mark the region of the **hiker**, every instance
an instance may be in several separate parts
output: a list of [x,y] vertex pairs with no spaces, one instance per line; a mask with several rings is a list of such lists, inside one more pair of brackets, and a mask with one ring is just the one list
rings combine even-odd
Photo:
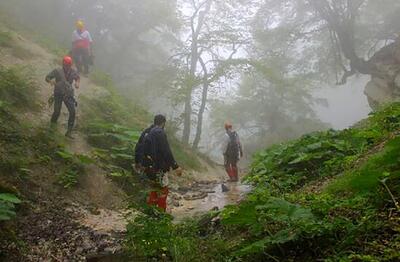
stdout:
[[54,110],[53,114],[51,118],[51,124],[54,128],[60,115],[62,105],[63,101],[69,112],[68,126],[67,131],[65,135],[67,137],[72,138],[72,130],[74,126],[75,120],[75,112],[76,102],[74,96],[74,91],[73,84],[76,89],[78,89],[80,85],[80,78],[78,73],[72,67],[73,61],[70,56],[65,56],[63,59],[63,64],[62,68],[55,69],[51,72],[45,78],[46,82],[51,83],[54,87]]
[[89,66],[92,62],[93,56],[92,49],[93,41],[89,32],[85,28],[84,22],[81,20],[76,21],[76,28],[72,35],[72,55],[75,61],[75,63],[79,73],[82,73],[82,65],[83,67],[83,73],[86,77],[89,73]]
[[147,200],[147,204],[156,206],[165,211],[167,207],[167,197],[169,192],[168,185],[168,180],[167,173],[172,170],[175,170],[176,175],[182,175],[182,170],[176,162],[171,151],[164,128],[166,123],[166,118],[162,115],[156,115],[154,119],[154,126],[144,138],[143,145],[143,154],[142,165],[147,176],[150,181],[151,189]]
[[231,123],[227,122],[225,124],[226,136],[223,145],[223,149],[224,163],[225,169],[229,177],[231,182],[237,182],[239,178],[238,173],[238,168],[237,164],[239,159],[243,157],[243,152],[239,137],[237,132],[233,131],[233,127]]

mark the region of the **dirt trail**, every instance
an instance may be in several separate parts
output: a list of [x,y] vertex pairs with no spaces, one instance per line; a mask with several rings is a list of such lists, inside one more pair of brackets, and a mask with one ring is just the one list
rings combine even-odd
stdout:
[[[126,226],[126,221],[122,219],[123,215],[124,199],[126,199],[125,193],[116,186],[111,180],[106,177],[106,172],[99,167],[93,164],[88,166],[86,171],[87,175],[81,177],[79,182],[79,188],[71,190],[67,195],[71,200],[71,206],[75,207],[71,209],[77,214],[78,222],[96,231],[100,228],[102,232],[110,234],[115,231],[119,231]],[[19,46],[32,56],[22,58],[15,57],[12,49],[8,49],[4,48],[0,49],[0,65],[5,66],[27,66],[34,70],[35,80],[39,88],[39,96],[41,100],[42,110],[38,115],[27,114],[26,116],[31,122],[40,126],[48,126],[52,112],[52,108],[48,106],[48,99],[52,94],[54,88],[44,81],[45,76],[53,69],[60,66],[58,63],[60,59],[40,46],[25,38],[15,33],[14,37]],[[74,133],[75,139],[71,140],[65,138],[65,143],[67,150],[76,154],[91,155],[92,148],[87,142],[84,135],[78,131]],[[86,78],[82,78],[81,85],[81,89],[76,92],[78,100],[81,95],[90,96],[101,95],[102,92],[108,92],[100,87],[94,85]],[[66,108],[63,106],[61,115],[58,123],[58,131],[60,136],[64,135],[68,114]],[[78,106],[77,119],[79,122],[80,109]],[[0,24],[0,30],[7,31],[7,29]],[[54,179],[48,179],[50,184]],[[88,208],[97,210],[92,212]]]
[[[78,188],[62,191],[53,199],[49,199],[37,206],[30,216],[21,221],[21,228],[27,228],[22,233],[21,239],[27,239],[33,251],[28,261],[36,261],[43,258],[44,253],[51,254],[52,259],[64,259],[69,257],[73,261],[84,261],[82,254],[101,251],[114,252],[120,248],[119,240],[122,238],[113,236],[125,233],[127,223],[126,194],[114,183],[107,176],[106,171],[96,164],[86,166],[86,175],[80,176]],[[228,204],[233,204],[238,201],[248,192],[249,188],[240,184],[226,183],[226,175],[222,167],[212,166],[205,162],[202,164],[207,167],[207,171],[199,172],[192,171],[186,172],[182,177],[170,176],[170,182],[171,194],[169,198],[169,212],[179,221],[185,218],[209,211],[215,207],[220,208]],[[52,87],[44,81],[45,75],[58,66],[60,58],[53,55],[43,48],[29,40],[16,34],[18,45],[32,55],[23,59],[15,57],[11,49],[0,49],[0,65],[9,67],[18,65],[33,67],[43,110],[38,115],[28,114],[24,116],[34,124],[40,126],[48,126],[52,111],[47,102],[53,91]],[[65,145],[67,150],[73,153],[91,156],[93,148],[89,145],[84,134],[76,130],[74,134],[75,140],[65,139]],[[98,97],[108,93],[107,89],[92,84],[88,78],[82,77],[80,89],[75,92],[78,102],[82,96],[91,97]],[[37,171],[35,184],[39,189],[38,196],[44,196],[43,192],[52,188],[55,180],[54,174],[50,174],[46,178],[42,169]],[[66,109],[63,105],[57,131],[62,138],[65,132],[68,114]],[[77,116],[77,124],[82,114],[81,109],[78,105]],[[221,184],[228,186],[228,192],[222,192]],[[34,227],[29,223],[32,219],[36,221]],[[0,31],[4,29],[0,23]]]

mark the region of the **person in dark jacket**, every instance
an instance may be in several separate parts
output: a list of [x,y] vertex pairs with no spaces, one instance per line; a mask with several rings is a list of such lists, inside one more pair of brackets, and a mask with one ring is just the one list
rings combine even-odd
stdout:
[[46,82],[51,83],[54,87],[54,111],[51,118],[51,124],[54,126],[57,122],[61,111],[62,103],[64,103],[68,110],[69,114],[68,124],[68,128],[65,136],[72,138],[72,130],[74,126],[75,120],[75,112],[76,102],[74,96],[74,91],[73,84],[76,89],[78,89],[80,85],[80,79],[79,75],[72,67],[73,62],[71,56],[65,56],[63,59],[63,67],[55,69],[51,72],[45,78]]
[[167,207],[167,197],[169,192],[168,185],[168,178],[167,173],[173,169],[178,176],[182,175],[182,170],[174,159],[164,128],[166,123],[166,118],[162,115],[157,115],[154,119],[154,126],[144,139],[142,165],[146,174],[150,181],[151,188],[147,203],[150,205],[155,205],[164,210],[165,211]]

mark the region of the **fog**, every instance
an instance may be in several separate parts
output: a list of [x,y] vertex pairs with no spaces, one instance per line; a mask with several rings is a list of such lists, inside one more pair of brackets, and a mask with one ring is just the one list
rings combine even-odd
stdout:
[[[174,134],[187,146],[206,153],[214,158],[220,155],[219,147],[224,136],[224,122],[230,121],[239,134],[248,156],[267,146],[300,136],[309,132],[331,128],[340,129],[349,127],[367,116],[380,100],[365,89],[370,79],[376,77],[373,69],[389,61],[383,54],[385,49],[397,41],[400,24],[396,10],[400,10],[400,1],[386,0],[380,4],[373,0],[360,1],[300,0],[291,1],[273,0],[145,0],[12,0],[0,0],[1,15],[10,26],[33,32],[49,45],[57,45],[66,50],[70,49],[72,32],[77,19],[82,19],[94,39],[95,71],[106,73],[112,77],[119,91],[133,103],[138,104],[152,113],[162,113],[167,115]],[[394,77],[385,66],[379,73]],[[370,86],[374,92],[382,86]]]

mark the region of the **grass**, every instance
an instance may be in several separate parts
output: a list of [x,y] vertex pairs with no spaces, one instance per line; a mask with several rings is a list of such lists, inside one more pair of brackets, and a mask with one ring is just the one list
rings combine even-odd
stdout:
[[4,31],[0,31],[0,46],[3,47],[7,47],[9,48],[13,46],[14,42],[14,40],[12,34],[9,32]]
[[[156,240],[140,233],[136,227],[147,223],[145,218],[131,222],[128,232],[127,250],[132,253],[140,254],[147,259],[162,259],[163,255],[169,261],[224,261],[398,261],[400,257],[400,209],[398,202],[400,195],[400,138],[398,134],[400,127],[400,103],[394,103],[373,114],[363,124],[349,130],[312,133],[297,140],[275,146],[261,152],[255,157],[250,175],[245,179],[254,186],[253,192],[238,205],[230,206],[219,212],[210,214],[198,220],[193,220],[180,225],[150,223],[152,229],[157,231],[160,226],[166,233],[162,236],[164,249],[150,244]],[[183,242],[182,247],[174,248]]]
[[[95,84],[104,88],[108,91],[97,97],[85,97],[82,101],[84,124],[81,129],[90,137],[96,134],[97,142],[93,139],[88,141],[94,142],[92,146],[99,146],[99,144],[106,144],[110,145],[114,142],[110,136],[102,136],[102,139],[109,139],[110,141],[104,141],[100,142],[98,134],[103,134],[110,133],[110,129],[117,126],[124,127],[119,131],[126,132],[130,131],[138,134],[152,123],[152,116],[142,108],[132,103],[126,98],[122,97],[117,91],[110,76],[96,69],[90,76],[90,80]],[[201,165],[197,155],[192,150],[185,148],[170,132],[169,137],[172,150],[176,158],[177,162],[187,169],[201,170]],[[133,156],[133,150],[124,152]],[[132,140],[133,144],[130,147],[134,147],[136,140]],[[108,124],[113,122],[113,125]],[[136,134],[136,139],[139,139]],[[103,126],[103,130],[98,130],[102,128]]]

